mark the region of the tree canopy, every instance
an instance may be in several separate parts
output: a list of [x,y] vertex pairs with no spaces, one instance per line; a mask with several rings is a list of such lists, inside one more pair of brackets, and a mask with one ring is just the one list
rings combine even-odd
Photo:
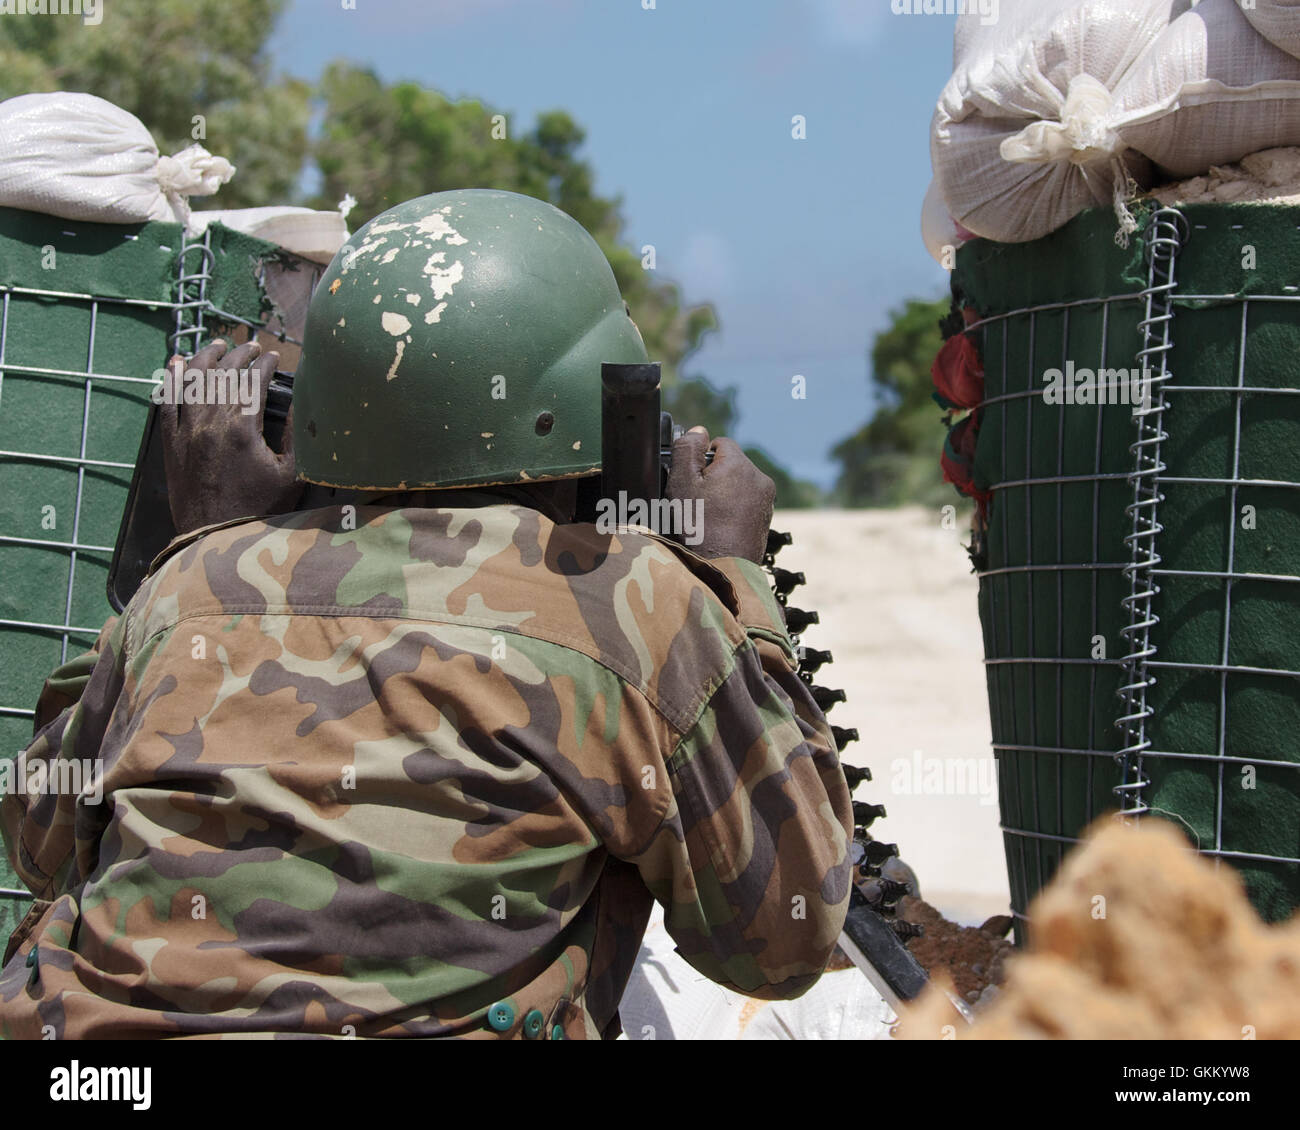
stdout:
[[892,325],[877,335],[870,356],[872,383],[880,405],[872,420],[836,446],[831,453],[841,466],[836,492],[842,504],[852,506],[893,506],[911,502],[934,505],[957,501],[952,487],[942,481],[938,463],[946,433],[942,411],[932,398],[931,366],[944,341],[939,324],[949,315],[950,303],[947,298],[933,301],[909,300],[893,314]]
[[[7,20],[0,48],[0,100],[33,91],[78,90],[101,96],[137,116],[152,132],[162,153],[175,152],[197,141],[237,166],[237,176],[214,197],[193,200],[195,207],[233,208],[295,202],[332,210],[348,193],[358,201],[348,220],[353,230],[392,204],[430,192],[465,187],[491,187],[524,193],[557,205],[588,229],[604,250],[652,357],[663,365],[665,406],[680,422],[704,424],[712,434],[726,434],[736,422],[735,391],[681,371],[718,320],[711,305],[685,306],[678,287],[645,267],[641,250],[626,242],[621,199],[599,196],[592,167],[580,156],[586,133],[563,109],[544,112],[526,129],[498,108],[477,100],[453,101],[416,82],[385,83],[373,70],[340,60],[328,66],[317,84],[274,73],[268,43],[287,0],[154,0],[148,5],[122,6],[90,35],[74,20]],[[779,505],[805,505],[819,493],[773,465],[780,488]],[[320,132],[313,137],[310,125],[313,109],[321,110]],[[301,187],[314,181],[320,186],[311,193]]]

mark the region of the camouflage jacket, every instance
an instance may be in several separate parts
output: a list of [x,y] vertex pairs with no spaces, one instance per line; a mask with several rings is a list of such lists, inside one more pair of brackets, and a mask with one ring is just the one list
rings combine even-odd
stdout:
[[[797,675],[782,618],[759,566],[733,559],[708,562],[651,535],[558,524],[525,507],[500,505],[431,509],[338,506],[209,529],[180,542],[100,640],[96,654],[56,673],[43,703],[75,702],[47,722],[14,767],[19,785],[0,805],[9,857],[38,900],[11,939],[0,979],[0,1034],[73,1038],[214,1035],[606,1037],[617,1032],[617,1009],[654,898],[682,955],[708,979],[758,997],[796,997],[815,982],[833,949],[847,909],[852,810],[825,719]],[[96,768],[77,788],[53,787],[67,761]]]

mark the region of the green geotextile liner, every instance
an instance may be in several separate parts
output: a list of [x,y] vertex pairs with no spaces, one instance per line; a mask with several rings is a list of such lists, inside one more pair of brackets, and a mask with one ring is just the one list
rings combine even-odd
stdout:
[[[68,658],[87,648],[111,612],[105,593],[107,574],[147,410],[149,386],[106,379],[115,376],[147,378],[166,363],[173,331],[182,228],[174,224],[108,225],[72,221],[0,207],[0,286],[94,296],[102,300],[26,295],[5,289],[0,348],[0,451],[78,459],[82,454],[84,417],[84,459],[127,465],[122,467],[85,466],[78,509],[78,465],[0,455],[0,537],[40,540],[63,545],[37,546],[0,541],[0,619],[93,629],[67,639]],[[220,310],[260,324],[268,307],[257,278],[257,262],[283,254],[274,246],[214,224],[209,238],[212,256],[206,299]],[[0,625],[0,707],[31,711],[48,673],[64,659],[63,632]],[[31,740],[31,717],[0,714],[0,752],[11,758]],[[26,906],[0,896],[0,934],[6,934]],[[4,864],[0,864],[0,888],[22,887]],[[204,256],[191,250],[185,265],[197,272]],[[156,305],[133,305],[111,299],[137,300]],[[69,376],[29,370],[61,370]]]
[[[1071,841],[1096,817],[1118,808],[1119,768],[1111,755],[1127,744],[1118,726],[1128,582],[1118,567],[1127,563],[1134,421],[1128,405],[1050,405],[1041,394],[1047,369],[1137,368],[1145,304],[1133,298],[1102,304],[1085,300],[1137,294],[1147,286],[1145,255],[1150,209],[1127,251],[1114,245],[1114,213],[1102,208],[1085,213],[1048,238],[1020,246],[974,241],[958,254],[957,286],[982,319],[1051,304],[1084,303],[987,321],[976,330],[987,380],[975,464],[976,485],[993,489],[979,595],[1012,902],[1020,914],[1054,871]],[[1245,667],[1300,673],[1300,585],[1284,580],[1195,577],[1158,575],[1148,706],[1145,805],[1179,824],[1201,849],[1218,851],[1241,872],[1254,906],[1267,921],[1286,919],[1300,903],[1300,866],[1232,858],[1232,853],[1300,858],[1300,769],[1300,683],[1300,676],[1220,670]],[[1156,549],[1162,571],[1292,576],[1300,573],[1300,491],[1285,487],[1166,480],[1260,479],[1300,484],[1300,396],[1197,390],[1167,392]],[[1182,387],[1300,388],[1300,303],[1263,298],[1300,296],[1300,207],[1213,204],[1183,207],[1187,237],[1176,259],[1169,383]],[[1082,482],[1029,482],[1075,476]],[[1036,395],[997,400],[1033,388]]]

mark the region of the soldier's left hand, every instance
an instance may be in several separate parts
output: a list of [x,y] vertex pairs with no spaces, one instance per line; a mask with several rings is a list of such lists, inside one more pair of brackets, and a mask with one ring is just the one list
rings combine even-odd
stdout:
[[184,370],[251,369],[254,373],[252,404],[180,404],[164,402],[160,405],[164,455],[170,507],[178,534],[211,524],[292,510],[306,488],[296,480],[292,435],[292,407],[285,428],[281,452],[272,451],[261,431],[268,386],[280,359],[274,350],[263,355],[259,343],[250,342],[228,351],[227,342],[217,339],[187,360],[174,356],[168,368],[182,365]]

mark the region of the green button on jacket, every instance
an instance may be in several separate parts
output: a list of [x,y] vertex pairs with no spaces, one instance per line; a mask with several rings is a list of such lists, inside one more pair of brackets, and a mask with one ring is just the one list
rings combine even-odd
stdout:
[[515,1009],[509,1001],[499,1001],[489,1006],[487,1014],[488,1023],[490,1027],[499,1032],[509,1031],[515,1023]]

